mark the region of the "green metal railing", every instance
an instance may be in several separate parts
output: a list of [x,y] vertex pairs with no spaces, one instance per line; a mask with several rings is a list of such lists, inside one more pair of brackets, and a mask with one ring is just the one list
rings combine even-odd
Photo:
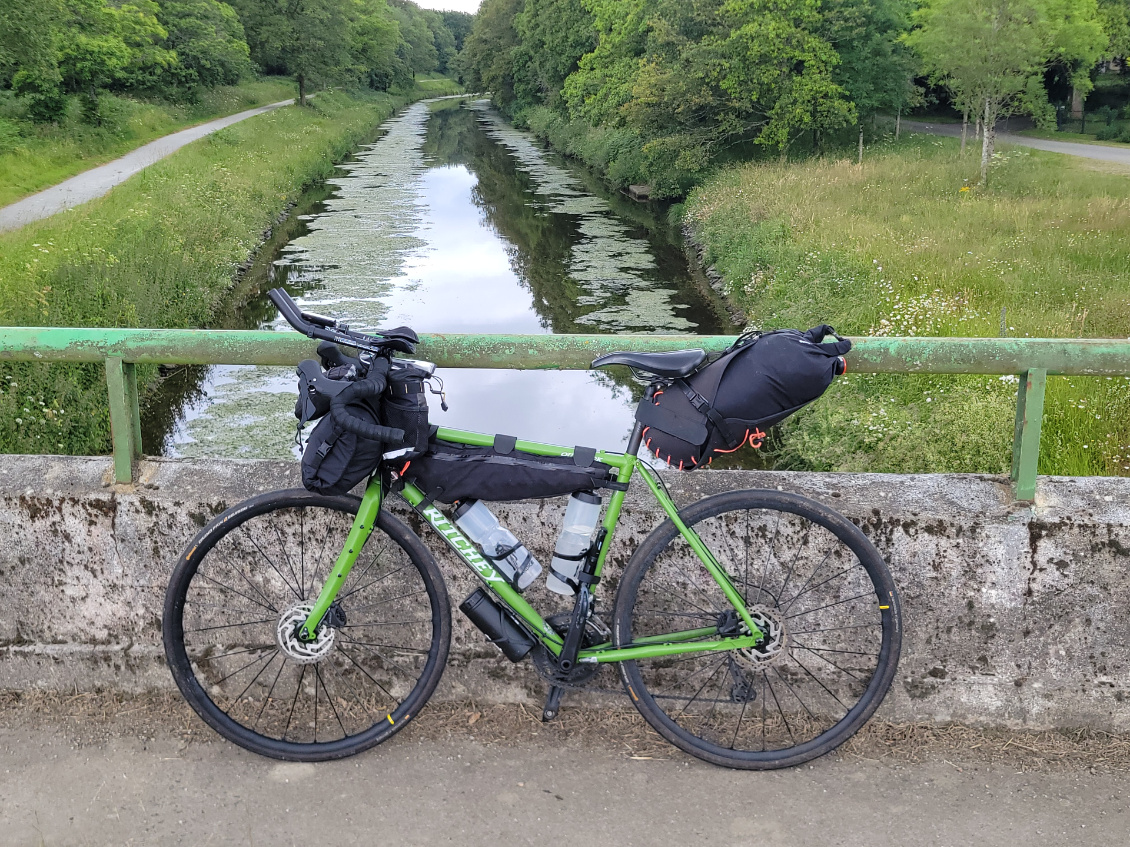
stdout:
[[[314,343],[295,332],[47,328],[0,328],[0,361],[105,362],[108,385],[115,475],[120,484],[132,481],[134,463],[142,451],[135,365],[141,363],[172,364],[292,365],[314,355]],[[1019,375],[1019,384],[1011,475],[1019,501],[1034,499],[1046,378],[1050,375],[1130,376],[1130,341],[1102,340],[925,338],[855,338],[847,359],[850,372],[881,373]],[[733,336],[585,335],[478,335],[434,334],[422,336],[417,355],[446,368],[588,369],[593,358],[604,353],[623,350],[656,351],[696,347],[718,352],[733,343]]]

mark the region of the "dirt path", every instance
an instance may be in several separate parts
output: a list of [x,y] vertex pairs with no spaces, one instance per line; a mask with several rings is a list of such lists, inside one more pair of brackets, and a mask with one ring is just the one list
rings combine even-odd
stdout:
[[558,723],[543,726],[519,706],[476,707],[470,704],[436,704],[391,742],[351,759],[315,765],[276,762],[255,756],[218,739],[174,696],[127,699],[83,695],[0,699],[0,845],[332,844],[587,845],[776,845],[783,847],[905,847],[909,845],[978,845],[988,847],[1060,843],[1081,846],[1123,844],[1130,825],[1130,777],[1123,738],[990,733],[922,727],[880,728],[846,750],[800,768],[766,773],[736,772],[707,765],[667,746],[628,712],[564,710]]
[[[997,144],[1010,144],[1085,158],[1107,161],[1130,166],[1130,147],[1123,147],[1039,139],[998,131],[996,138]],[[961,137],[961,124],[937,123],[907,120],[903,119],[902,126],[905,131],[919,132],[954,137]],[[970,129],[969,141],[979,148],[979,143],[973,137]]]
[[0,209],[0,232],[19,228],[28,223],[45,218],[103,195],[131,176],[188,144],[218,130],[259,114],[292,104],[294,100],[285,100],[234,114],[176,132],[146,144],[111,162],[84,172],[42,191]]

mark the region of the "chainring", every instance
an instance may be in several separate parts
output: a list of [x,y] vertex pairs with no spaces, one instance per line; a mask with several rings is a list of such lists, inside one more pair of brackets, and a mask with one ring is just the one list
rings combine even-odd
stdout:
[[[578,662],[569,671],[563,671],[557,666],[556,659],[543,645],[538,645],[531,653],[532,663],[539,676],[556,686],[566,688],[581,688],[600,670],[600,662]],[[566,613],[549,617],[545,620],[563,638],[567,632],[571,616]],[[582,641],[582,647],[590,647],[605,640],[590,621],[586,626],[586,631]]]

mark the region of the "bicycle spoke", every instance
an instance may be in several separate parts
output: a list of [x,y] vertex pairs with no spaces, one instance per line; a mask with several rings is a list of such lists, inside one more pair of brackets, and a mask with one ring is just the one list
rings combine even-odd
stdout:
[[695,694],[687,703],[680,712],[673,720],[678,723],[679,716],[681,717],[698,696],[707,686],[716,674],[719,669],[724,665],[725,659],[721,660],[711,674]]
[[231,703],[228,710],[230,712],[231,708],[245,695],[259,678],[273,662],[275,657],[281,652],[276,649],[271,655],[268,661],[263,667]]
[[212,661],[246,653],[271,649],[275,645],[260,645],[254,647],[217,655],[196,657],[194,661],[199,662]]
[[288,552],[286,543],[283,540],[281,532],[276,524],[271,524],[274,530],[284,557],[291,575],[299,587],[296,593],[296,595],[300,601],[305,599],[304,593],[299,582],[298,574],[294,570],[292,561]]
[[834,693],[829,689],[796,657],[792,655],[792,660],[811,678],[843,708],[846,712],[850,711]]
[[[252,585],[252,589],[258,593],[264,602],[260,603],[249,596],[218,581],[198,571],[198,576],[203,579],[219,587],[227,590],[251,602],[278,615],[278,609],[273,606],[268,599]],[[238,573],[242,577],[243,573]]]
[[792,746],[796,746],[796,740],[793,734],[792,729],[777,697],[776,693],[768,679],[767,671],[762,672],[765,684],[772,695],[779,714],[792,742]]
[[326,696],[327,701],[342,732],[343,737],[347,737],[349,733],[347,732],[339,714],[334,704],[331,696],[325,684],[317,665],[315,665],[315,672],[317,676],[317,680]]
[[274,618],[239,623],[220,625],[184,630],[185,634],[240,627],[273,622]]
[[343,648],[339,648],[339,652],[344,656],[379,688],[391,700],[399,706],[399,701],[386,689],[360,664]]
[[363,552],[372,558],[358,564],[338,599],[348,598],[350,627],[322,631],[323,640],[310,644],[312,662],[299,661],[293,632],[276,633],[282,610],[294,610],[295,599],[315,595],[331,574],[354,520],[357,500],[317,497],[291,490],[263,496],[233,509],[204,529],[190,562],[182,557],[166,598],[166,610],[181,617],[168,652],[175,677],[194,708],[225,737],[249,749],[281,758],[316,761],[357,752],[382,741],[401,727],[386,720],[394,710],[414,705],[416,712],[434,688],[446,659],[450,621],[447,594],[433,560],[408,527],[391,514],[381,513]]
[[835,663],[801,644],[796,644],[796,646],[809,652],[843,673],[858,681],[862,681],[861,679],[849,671],[835,664]]
[[371,587],[397,573],[404,570],[410,566],[406,565],[400,567],[381,576],[360,587],[356,588],[349,592],[341,596],[341,599],[345,599]]
[[792,615],[786,616],[786,620],[804,616],[815,612],[845,604],[863,598],[870,597],[874,599],[874,592],[864,592],[864,593],[839,601]]
[[426,594],[426,588],[411,592],[394,597],[376,601],[367,605],[354,608],[352,611],[357,612],[363,611],[410,597]]
[[852,565],[837,573],[822,582],[812,586],[805,591],[793,597],[786,607],[791,609],[792,604],[800,597],[816,589],[821,587],[836,578],[857,569],[858,565]]
[[229,673],[213,684],[218,687],[221,684],[228,679],[240,673],[258,662],[262,661],[263,657],[258,656],[236,670]]
[[[355,577],[355,581],[361,581],[378,561],[385,551],[383,546],[373,557],[361,572]],[[373,582],[354,588],[346,593],[339,596],[339,599],[344,599],[373,584],[382,578],[379,578]],[[406,565],[396,570],[403,570]],[[396,571],[390,572],[395,573]]]
[[266,695],[254,722],[252,728],[257,727],[260,719],[267,706],[271,702],[271,698],[280,677],[286,666],[285,659],[280,665],[279,669]]
[[[801,593],[796,596],[801,596],[816,574],[821,571],[834,551],[843,544],[838,540],[829,547],[820,563],[816,567],[809,575],[805,582],[801,587]],[[782,611],[788,611],[795,599],[795,598],[782,606]]]
[[759,583],[757,596],[754,601],[755,604],[760,599],[762,591],[768,571],[768,566],[769,560],[773,553],[778,535],[780,524],[781,513],[777,511],[773,537],[767,548],[765,560],[763,564],[763,570],[761,583]]
[[362,647],[368,652],[379,658],[382,662],[386,662],[399,671],[410,680],[416,679],[416,675],[409,672],[396,662],[364,644],[349,639],[342,636],[343,640],[352,645]]
[[302,665],[300,675],[295,690],[295,694],[291,706],[286,725],[282,734],[282,740],[286,740],[290,725],[293,719],[294,711],[300,693],[302,689],[302,684],[307,665]]
[[286,579],[278,567],[269,556],[267,556],[258,543],[244,527],[240,527],[244,534],[264,559],[276,573],[291,592],[300,602],[304,599],[298,592]]

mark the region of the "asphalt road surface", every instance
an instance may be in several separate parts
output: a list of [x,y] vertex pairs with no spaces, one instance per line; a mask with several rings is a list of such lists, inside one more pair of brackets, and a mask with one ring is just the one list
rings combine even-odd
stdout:
[[781,847],[994,847],[1059,844],[1077,847],[1126,844],[1130,825],[1130,774],[1124,764],[1093,756],[1094,764],[1026,748],[1032,742],[1019,735],[1020,758],[986,756],[980,741],[959,749],[939,747],[914,760],[847,752],[782,772],[738,772],[710,766],[659,743],[650,743],[629,723],[618,729],[596,719],[563,733],[532,720],[499,729],[486,717],[472,725],[465,710],[430,726],[411,727],[382,746],[350,759],[321,764],[282,763],[255,756],[218,738],[186,709],[171,702],[157,711],[133,708],[127,699],[106,719],[69,714],[66,702],[53,711],[0,705],[0,846],[55,847],[59,845],[439,845],[506,847],[510,845],[616,845],[624,847],[750,845]]
[[[1130,147],[1119,147],[1096,144],[1054,141],[1028,137],[997,131],[996,144],[1011,144],[1075,156],[1130,165]],[[957,124],[902,120],[902,128],[907,131],[928,133],[953,137],[961,137],[961,125]],[[973,138],[972,127],[967,138],[969,143],[979,146],[979,142]]]

